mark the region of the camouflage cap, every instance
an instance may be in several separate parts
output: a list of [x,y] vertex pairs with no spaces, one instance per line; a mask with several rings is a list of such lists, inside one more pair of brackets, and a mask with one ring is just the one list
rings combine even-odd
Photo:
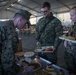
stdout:
[[20,14],[18,15],[20,15],[27,20],[29,20],[31,15],[31,13],[25,10],[21,9],[14,15]]

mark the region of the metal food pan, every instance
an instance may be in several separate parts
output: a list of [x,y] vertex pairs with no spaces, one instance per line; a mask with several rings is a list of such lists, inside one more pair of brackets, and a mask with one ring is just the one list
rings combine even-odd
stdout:
[[[57,74],[57,75],[69,75],[68,71],[62,68],[57,65],[56,65],[49,61],[41,57],[37,57],[39,58],[35,58],[36,62],[37,62],[41,63],[42,67],[42,69],[46,69],[45,68],[47,65],[52,66],[55,70]],[[61,73],[62,73],[63,74],[61,74]]]

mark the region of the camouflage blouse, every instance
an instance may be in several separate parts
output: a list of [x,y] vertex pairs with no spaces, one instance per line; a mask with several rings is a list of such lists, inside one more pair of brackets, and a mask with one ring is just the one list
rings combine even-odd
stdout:
[[[67,46],[67,50],[66,51],[70,53],[74,56],[76,57],[76,44],[71,42],[68,42]],[[71,33],[71,36],[76,36],[76,23],[73,24],[75,25],[73,25],[71,30],[68,32]]]
[[9,20],[10,21],[4,21],[0,22],[0,61],[1,63],[0,64],[4,65],[2,66],[6,68],[4,69],[7,69],[13,65],[14,63],[15,57],[15,53],[18,47],[18,36],[16,31],[15,30],[14,26],[13,21]]
[[[59,21],[56,17],[51,21],[49,22],[44,31],[45,32],[42,32],[40,39],[37,39],[37,42],[38,40],[41,44],[47,46],[45,45],[50,45],[51,47],[51,45],[55,47],[59,47],[57,46],[59,45],[61,41],[58,37],[62,35],[63,33],[63,28],[61,23],[60,20]],[[49,16],[45,18],[46,17],[42,17],[38,22],[36,26],[36,38],[37,38],[39,34],[41,29],[43,28],[44,24],[48,22],[50,18],[50,17],[54,16],[50,13],[50,15]]]

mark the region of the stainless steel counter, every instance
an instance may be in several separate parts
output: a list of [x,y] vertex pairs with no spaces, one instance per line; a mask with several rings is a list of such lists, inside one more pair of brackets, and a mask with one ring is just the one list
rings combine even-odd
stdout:
[[42,69],[46,67],[48,65],[52,66],[55,70],[57,74],[57,75],[61,75],[59,73],[62,72],[63,74],[62,75],[69,75],[68,71],[58,66],[59,65],[51,64],[53,63],[41,57],[37,57],[39,58],[35,58],[34,61],[39,62],[41,63],[42,67]]
[[[58,66],[59,65],[51,64],[53,63],[41,57],[37,56],[34,57],[30,59],[32,59],[32,62],[37,62],[41,64],[41,68],[37,71],[36,71],[33,73],[38,72],[42,70],[46,68],[45,67],[48,65],[51,66],[56,70],[54,71],[58,74],[55,75],[69,75],[68,71]],[[20,59],[23,59],[25,57],[20,57]],[[61,71],[62,74],[60,74]]]

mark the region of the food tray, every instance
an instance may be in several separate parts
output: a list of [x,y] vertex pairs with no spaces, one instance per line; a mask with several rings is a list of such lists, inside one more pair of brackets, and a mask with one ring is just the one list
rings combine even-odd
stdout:
[[36,48],[35,51],[36,52],[48,53],[50,52],[51,53],[55,52],[53,51],[55,50],[48,51],[44,51],[45,48],[50,47],[53,49],[53,46],[43,46],[40,48]]
[[[69,75],[67,70],[64,69],[58,66],[47,60],[41,57],[37,58],[33,58],[36,59],[32,62],[35,63],[39,63],[40,65],[40,67],[39,68],[34,70],[34,74],[33,75]],[[31,63],[28,63],[24,60],[26,59],[23,59],[17,64],[21,66],[26,66],[30,64]],[[47,66],[51,66],[53,68],[49,69],[47,68]],[[29,74],[31,75],[33,74]],[[28,75],[28,74],[27,73],[27,75]]]
[[56,65],[49,61],[41,57],[40,56],[40,60],[44,63],[42,63],[43,66],[43,64],[47,66],[48,65],[52,67],[52,69],[50,70],[46,69],[46,67],[42,69],[47,70],[49,70],[47,71],[55,73],[55,75],[69,75],[68,71],[67,70],[62,68],[57,65]]
[[[43,68],[40,70],[34,73],[36,74],[33,75],[69,75],[67,70],[64,69],[58,66],[53,64],[49,61],[41,57],[39,58],[41,59],[39,59],[42,65],[42,66]],[[51,66],[51,68],[50,69],[46,66]],[[45,65],[45,66],[44,68],[43,66]]]
[[62,36],[58,38],[62,39],[60,40],[70,41],[68,42],[76,43],[76,40],[72,40],[66,37]]

